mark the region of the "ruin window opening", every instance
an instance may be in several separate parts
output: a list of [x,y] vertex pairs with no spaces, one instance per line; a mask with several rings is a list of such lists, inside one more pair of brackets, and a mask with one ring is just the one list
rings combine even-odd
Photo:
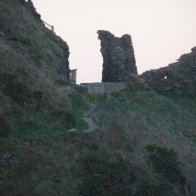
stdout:
[[169,78],[166,76],[164,76],[164,79],[167,80]]

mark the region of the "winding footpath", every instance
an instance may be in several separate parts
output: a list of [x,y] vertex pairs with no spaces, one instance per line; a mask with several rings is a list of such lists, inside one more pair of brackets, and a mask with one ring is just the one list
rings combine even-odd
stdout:
[[84,130],[85,133],[89,133],[94,131],[98,129],[99,129],[99,127],[94,121],[92,115],[93,114],[95,110],[97,105],[90,103],[89,106],[89,110],[86,111],[83,116],[83,120],[88,124],[88,129]]

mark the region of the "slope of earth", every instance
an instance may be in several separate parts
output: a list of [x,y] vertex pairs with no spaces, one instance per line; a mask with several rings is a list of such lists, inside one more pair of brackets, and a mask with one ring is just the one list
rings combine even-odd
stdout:
[[[154,166],[152,161],[149,165],[146,159],[147,153],[145,149],[150,145],[154,145],[154,148],[160,146],[171,149],[178,154],[179,167],[188,184],[191,188],[192,192],[196,193],[195,187],[196,177],[195,173],[196,167],[195,161],[196,157],[196,104],[195,99],[189,99],[173,96],[166,96],[160,95],[153,91],[145,91],[141,92],[131,93],[131,92],[113,95],[109,100],[100,101],[100,105],[97,110],[96,118],[98,119],[103,128],[103,132],[99,133],[102,143],[105,147],[105,148],[109,146],[124,154],[127,154],[127,150],[132,163],[148,171],[151,175],[152,179],[160,181],[161,178],[157,177],[158,173],[154,167],[154,172],[150,172],[149,167]],[[169,176],[173,175],[171,170]],[[157,163],[161,168],[161,163]],[[156,156],[154,160],[158,161]],[[130,154],[129,148],[132,149]],[[168,164],[165,161],[165,166]],[[175,195],[174,192],[170,195]]]
[[[167,97],[150,91],[148,92],[142,92],[114,94],[109,99],[102,97],[97,99],[96,119],[101,128],[99,130],[89,133],[75,132],[69,133],[61,129],[57,130],[49,125],[47,131],[40,130],[39,132],[30,135],[25,134],[7,139],[1,139],[0,180],[0,193],[3,195],[113,195],[162,195],[166,196],[171,195],[194,195],[195,181],[196,177],[193,171],[196,169],[195,160],[196,151],[195,134],[196,121],[195,110],[196,112],[195,100],[175,97]],[[82,97],[76,97],[73,103],[81,114],[85,109],[78,106],[84,105],[86,101],[81,102]]]
[[68,59],[69,55],[69,48],[66,42],[65,42],[53,32],[45,27],[39,15],[33,5],[31,1],[19,0],[4,0],[0,2],[0,101],[0,136],[6,136],[10,133],[21,132],[20,125],[31,119],[38,120],[37,124],[45,124],[53,118],[55,123],[60,124],[64,123],[68,127],[75,126],[76,122],[77,114],[74,114],[71,98],[66,98],[57,92],[56,86],[69,84],[69,63]]

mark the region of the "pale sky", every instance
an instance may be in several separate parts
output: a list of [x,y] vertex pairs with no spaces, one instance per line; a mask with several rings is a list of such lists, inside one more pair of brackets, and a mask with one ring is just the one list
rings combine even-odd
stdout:
[[191,48],[196,45],[196,0],[32,0],[37,10],[41,15],[43,20],[54,26],[55,31],[62,39],[66,41],[70,49],[70,56],[69,60],[71,69],[77,68],[77,83],[88,82],[100,82],[102,75],[102,65],[103,61],[100,51],[100,42],[97,38],[97,30],[108,30],[116,36],[121,36],[124,34],[130,34],[132,38],[138,72],[141,73],[148,70],[166,66],[170,63],[175,62],[182,54],[190,52]]

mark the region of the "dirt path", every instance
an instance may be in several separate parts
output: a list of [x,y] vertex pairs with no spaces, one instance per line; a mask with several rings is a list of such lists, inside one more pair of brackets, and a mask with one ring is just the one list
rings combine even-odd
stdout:
[[89,110],[86,111],[83,116],[83,120],[88,124],[88,129],[87,129],[83,131],[87,133],[92,132],[98,129],[99,127],[94,121],[92,115],[95,110],[95,109],[97,105],[90,103],[89,106]]

